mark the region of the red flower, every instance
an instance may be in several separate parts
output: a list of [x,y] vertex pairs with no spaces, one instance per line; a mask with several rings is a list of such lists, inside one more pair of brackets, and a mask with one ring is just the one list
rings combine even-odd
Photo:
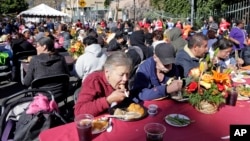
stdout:
[[193,92],[197,89],[198,85],[198,83],[196,82],[191,82],[187,88],[188,93],[189,92]]
[[225,90],[225,88],[223,84],[219,83],[217,83],[217,87],[219,91],[221,91]]
[[70,50],[73,54],[75,52],[75,48],[71,47],[73,48],[70,48]]

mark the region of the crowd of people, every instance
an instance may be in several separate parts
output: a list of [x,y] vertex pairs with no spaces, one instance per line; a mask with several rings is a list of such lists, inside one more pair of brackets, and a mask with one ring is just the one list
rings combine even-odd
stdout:
[[[119,20],[115,22],[110,18],[107,22],[103,19],[99,21],[83,22],[79,20],[75,23],[69,24],[54,22],[50,19],[38,24],[30,22],[26,23],[22,20],[1,24],[0,29],[1,41],[6,44],[2,50],[8,52],[13,62],[13,72],[18,70],[17,52],[32,51],[37,55],[31,58],[28,71],[24,79],[23,85],[29,86],[32,80],[43,76],[61,73],[75,76],[81,79],[82,83],[77,101],[75,105],[75,115],[86,113],[96,116],[105,112],[114,104],[128,103],[133,101],[137,102],[167,97],[181,90],[184,83],[181,78],[187,77],[191,69],[198,67],[200,63],[208,53],[213,59],[212,61],[215,65],[220,66],[222,71],[228,68],[235,69],[244,65],[249,65],[249,46],[250,44],[246,30],[244,30],[244,20],[238,20],[234,23],[230,23],[223,18],[218,25],[210,15],[208,22],[205,21],[203,27],[198,31],[194,30],[189,21],[184,24],[178,19],[175,24],[172,19],[164,20],[160,18],[152,21],[145,19],[138,21],[125,21]],[[76,60],[73,70],[69,71],[64,59],[58,52],[67,52],[73,38],[75,38],[83,43],[84,47],[84,53]],[[16,72],[13,78],[16,79]],[[129,93],[129,97],[124,93]]]

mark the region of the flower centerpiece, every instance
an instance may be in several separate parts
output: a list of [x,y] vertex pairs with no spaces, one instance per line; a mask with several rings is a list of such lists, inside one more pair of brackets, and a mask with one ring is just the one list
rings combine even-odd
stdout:
[[77,40],[73,40],[71,43],[71,45],[68,49],[69,54],[75,59],[77,59],[80,55],[84,53],[84,46],[82,42]]
[[230,71],[228,71],[220,72],[220,69],[215,70],[209,69],[205,69],[209,67],[207,67],[207,62],[201,62],[199,68],[195,68],[190,71],[189,75],[186,79],[186,86],[184,91],[184,95],[189,97],[189,101],[192,106],[193,106],[199,111],[203,113],[210,114],[215,113],[218,109],[218,108],[221,104],[225,103],[225,99],[227,96],[227,90],[231,88],[231,84]]

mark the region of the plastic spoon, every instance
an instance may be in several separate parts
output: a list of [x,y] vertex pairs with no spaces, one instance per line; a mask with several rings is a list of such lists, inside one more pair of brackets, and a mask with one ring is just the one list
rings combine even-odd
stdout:
[[109,122],[108,125],[109,123],[107,130],[105,131],[110,132],[112,131],[112,125],[113,127],[112,122],[112,118],[109,118]]
[[[180,89],[178,92],[178,98],[182,99],[182,93]],[[181,80],[180,76],[179,78],[178,76],[178,80]]]

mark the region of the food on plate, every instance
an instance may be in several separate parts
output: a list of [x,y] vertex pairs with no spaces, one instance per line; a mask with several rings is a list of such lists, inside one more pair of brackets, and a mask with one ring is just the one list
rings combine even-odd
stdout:
[[167,116],[166,119],[167,120],[173,124],[176,125],[181,125],[179,126],[190,124],[191,122],[191,120],[184,118],[179,117],[178,113],[177,115],[173,116]]
[[244,79],[240,78],[233,78],[233,81],[237,83],[244,83],[246,81]]
[[244,101],[245,100],[249,100],[249,97],[247,96],[242,96],[240,93],[237,98],[237,100]]
[[135,112],[141,114],[139,115],[143,115],[145,111],[144,112],[144,108],[139,105],[140,104],[131,103],[127,109],[128,112]]
[[242,85],[237,87],[236,86],[236,90],[239,94],[243,96],[250,97],[250,86],[248,85],[244,85],[246,86]]
[[114,115],[125,115],[126,113],[126,111],[119,108],[116,108],[114,112]]
[[92,125],[92,130],[101,131],[99,130],[104,130],[108,125],[108,121],[107,120],[95,119],[97,120],[93,120]]
[[143,107],[142,107],[138,104],[133,103],[131,104],[130,104],[128,108],[122,109],[120,108],[116,108],[114,112],[114,115],[118,118],[126,120],[131,120],[140,118],[144,115],[145,111]]

